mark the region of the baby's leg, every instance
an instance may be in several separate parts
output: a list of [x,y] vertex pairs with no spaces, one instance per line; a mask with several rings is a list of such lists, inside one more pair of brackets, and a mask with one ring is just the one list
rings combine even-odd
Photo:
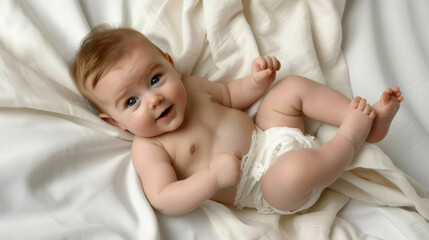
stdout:
[[303,115],[334,126],[339,126],[343,120],[348,108],[350,101],[347,97],[335,90],[326,86],[305,78],[296,76],[291,76],[283,79],[276,84],[268,93],[263,100],[258,111],[256,118],[256,124],[263,130],[273,127],[285,126],[293,128],[298,128],[304,131]]
[[329,142],[321,146],[317,149],[304,149],[288,152],[279,157],[276,161],[267,171],[262,179],[262,190],[264,198],[275,208],[285,211],[291,211],[298,208],[307,202],[314,189],[326,187],[338,178],[353,158],[354,154],[359,147],[365,140],[369,132],[375,115],[370,106],[362,98],[356,97],[349,105],[347,109],[346,114],[336,136],[332,138]]
[[[284,126],[298,128],[304,131],[303,115],[328,124],[339,127],[343,120],[347,111],[350,101],[347,97],[335,90],[306,78],[295,76],[290,76],[278,82],[268,93],[261,104],[256,117],[256,124],[263,130],[273,127]],[[399,88],[390,89],[389,87],[382,95],[379,101],[373,105],[373,109],[376,115],[374,122],[367,139],[368,142],[377,142],[382,140],[386,135],[392,121],[396,114],[403,99]]]
[[390,88],[383,92],[379,101],[372,106],[373,109],[376,114],[373,125],[367,139],[368,142],[378,142],[382,140],[386,136],[392,121],[400,107],[400,102],[402,102],[404,98],[402,96],[400,89],[397,87],[393,89]]

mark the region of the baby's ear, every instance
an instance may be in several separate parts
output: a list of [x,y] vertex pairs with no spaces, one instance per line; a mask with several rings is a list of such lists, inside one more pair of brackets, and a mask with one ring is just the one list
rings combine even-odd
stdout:
[[[164,53],[164,54],[166,58],[171,64],[174,68],[175,67],[174,64],[174,62],[172,58],[168,53]],[[176,71],[179,75],[180,79],[182,79],[182,75],[181,73],[177,71],[177,68]]]
[[113,126],[120,128],[120,129],[125,131],[126,129],[120,125],[117,121],[106,114],[104,113],[100,113],[99,116],[99,118]]
[[174,68],[174,62],[172,58],[168,53],[164,53],[164,54],[166,58],[173,66]]

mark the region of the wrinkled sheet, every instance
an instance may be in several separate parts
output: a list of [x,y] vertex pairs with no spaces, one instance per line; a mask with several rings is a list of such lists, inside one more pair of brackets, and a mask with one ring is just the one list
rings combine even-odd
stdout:
[[[163,1],[153,0],[105,1],[49,0],[41,1],[25,0],[19,1],[5,0],[0,3],[0,239],[7,239],[243,239],[279,239],[287,237],[305,239],[370,239],[379,237],[366,230],[356,213],[373,209],[387,212],[395,219],[403,217],[417,239],[428,234],[429,203],[423,188],[405,175],[393,165],[391,159],[377,145],[367,144],[341,179],[323,194],[319,202],[305,214],[286,216],[256,214],[253,210],[238,211],[210,201],[192,213],[178,217],[167,217],[153,211],[142,192],[140,183],[130,161],[130,134],[118,130],[98,119],[95,109],[81,96],[68,75],[67,65],[89,29],[100,23],[132,27],[144,33],[163,50],[171,54],[179,70],[185,75],[201,75],[213,81],[226,81],[249,74],[252,59],[259,55],[276,55],[283,64],[277,78],[293,74],[305,76],[334,88],[351,97],[353,92],[374,101],[385,85],[392,86],[392,78],[380,74],[378,86],[366,77],[367,83],[351,69],[351,85],[346,61],[341,51],[344,1]],[[421,134],[418,144],[401,140],[407,133],[396,126],[388,141],[383,142],[380,147],[394,146],[393,160],[427,187],[427,175],[422,174],[427,164],[415,149],[427,141],[427,126],[422,120],[427,113],[418,113],[423,95],[413,94],[427,87],[427,70],[423,70],[412,85],[407,85],[404,92],[411,100],[400,112],[402,118],[415,120],[405,125],[415,134]],[[310,134],[317,134],[321,141],[326,141],[336,132],[335,128],[309,120],[305,123]],[[352,38],[343,47],[350,56],[357,51]],[[252,117],[255,113],[258,103],[247,111]],[[359,70],[362,58],[353,58]],[[378,60],[382,67],[390,58]],[[351,21],[349,31],[355,34],[354,25]],[[376,37],[381,31],[376,31],[371,34]],[[418,26],[425,23],[418,21],[414,25]]]

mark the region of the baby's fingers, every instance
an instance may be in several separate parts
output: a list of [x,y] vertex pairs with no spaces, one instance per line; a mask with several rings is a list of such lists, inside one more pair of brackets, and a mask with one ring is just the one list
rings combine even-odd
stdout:
[[268,80],[268,79],[271,75],[273,71],[270,69],[266,69],[264,70],[253,73],[255,74],[253,75],[256,81],[259,82],[263,81]]
[[280,63],[275,56],[258,56],[253,62],[252,67],[254,71],[262,71],[267,69],[278,70],[280,69]]
[[265,57],[260,56],[256,58],[255,58],[252,63],[252,71],[256,71],[256,72],[265,70],[267,67],[267,63],[265,59],[263,58]]
[[273,56],[265,56],[263,57],[266,63],[266,69],[269,69],[276,70],[276,71],[280,69],[281,65],[277,58]]

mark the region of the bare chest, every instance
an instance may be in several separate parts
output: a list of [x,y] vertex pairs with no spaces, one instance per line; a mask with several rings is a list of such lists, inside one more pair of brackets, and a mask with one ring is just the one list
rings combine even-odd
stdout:
[[238,151],[243,155],[247,153],[250,146],[251,136],[254,126],[252,120],[244,113],[238,110],[227,108],[216,103],[208,96],[203,96],[191,102],[190,110],[187,113],[187,117],[180,129],[169,135],[163,143],[165,148],[169,154],[178,179],[185,179],[200,169],[207,166],[214,157],[221,153],[230,152],[232,153]]

